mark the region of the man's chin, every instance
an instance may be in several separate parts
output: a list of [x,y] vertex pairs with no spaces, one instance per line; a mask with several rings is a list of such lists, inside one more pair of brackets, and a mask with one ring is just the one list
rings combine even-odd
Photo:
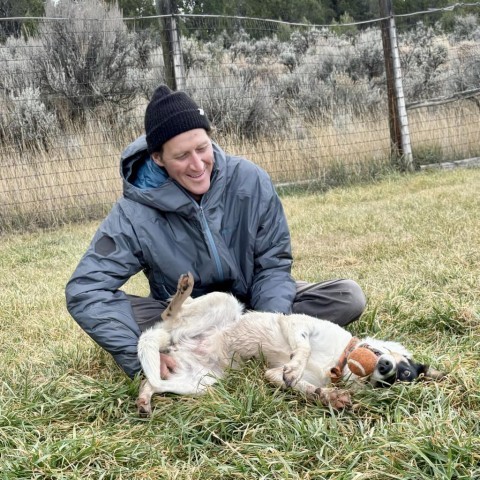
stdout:
[[195,198],[199,198],[203,195],[209,190],[210,186],[210,182],[208,181],[209,182],[204,182],[204,184],[199,184],[195,182],[188,182],[188,184],[183,186],[191,193],[191,195]]

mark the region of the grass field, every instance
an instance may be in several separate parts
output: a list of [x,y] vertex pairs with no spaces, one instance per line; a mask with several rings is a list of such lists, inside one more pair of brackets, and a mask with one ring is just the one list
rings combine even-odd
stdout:
[[[366,390],[356,396],[358,410],[336,413],[288,391],[280,391],[262,382],[260,364],[253,363],[232,374],[203,398],[156,397],[154,416],[148,420],[137,419],[134,403],[138,384],[127,379],[108,356],[83,333],[65,311],[63,288],[96,228],[96,224],[73,225],[45,233],[4,235],[0,243],[1,388],[0,419],[0,479],[307,479],[480,479],[480,169],[389,176],[373,184],[334,189],[322,194],[302,193],[283,197],[292,232],[295,262],[294,277],[311,281],[345,276],[359,281],[369,298],[366,314],[350,328],[355,334],[397,339],[407,345],[418,358],[450,373],[445,382],[397,386],[385,391]],[[131,293],[146,294],[145,281],[139,276],[124,286]]]

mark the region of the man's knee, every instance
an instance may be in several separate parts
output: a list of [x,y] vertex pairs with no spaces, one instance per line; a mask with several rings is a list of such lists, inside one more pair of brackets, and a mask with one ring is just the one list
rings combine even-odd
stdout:
[[345,325],[357,319],[361,316],[364,311],[366,307],[366,298],[364,293],[362,289],[356,282],[352,280],[347,279],[342,281],[343,282],[342,287],[346,293],[349,297],[349,301],[342,304],[344,308],[344,312],[342,316],[346,321],[343,325]]
[[142,332],[152,327],[158,322],[162,321],[161,315],[169,303],[167,302],[156,300],[150,297],[143,297],[127,294],[127,297],[131,304],[134,317],[137,324]]
[[340,279],[314,284],[307,284],[304,282],[297,282],[297,294],[293,306],[293,313],[302,313],[331,321],[339,325],[344,326],[360,317],[366,306],[366,298],[361,288],[355,281],[347,279]]

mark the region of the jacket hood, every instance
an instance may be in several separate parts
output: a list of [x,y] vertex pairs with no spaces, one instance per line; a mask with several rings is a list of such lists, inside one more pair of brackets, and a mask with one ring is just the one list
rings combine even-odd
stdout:
[[[181,213],[186,210],[190,210],[195,201],[183,187],[166,175],[162,182],[157,187],[144,189],[134,185],[140,168],[148,160],[150,156],[147,150],[147,144],[145,134],[127,146],[121,155],[120,166],[120,173],[123,184],[123,194],[125,198],[165,212],[172,212]],[[219,190],[223,190],[225,181],[226,155],[220,147],[213,142],[214,160],[214,165],[212,173],[211,184],[209,191],[205,193],[202,199],[202,203],[218,195]]]

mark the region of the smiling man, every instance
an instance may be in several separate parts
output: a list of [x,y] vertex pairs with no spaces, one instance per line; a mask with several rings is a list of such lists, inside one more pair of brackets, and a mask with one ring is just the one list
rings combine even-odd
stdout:
[[164,144],[161,152],[153,152],[151,156],[153,160],[159,167],[163,167],[171,179],[175,181],[187,191],[188,191],[195,200],[200,201],[202,195],[209,190],[214,161],[213,149],[212,144],[206,130],[198,128],[180,134],[168,141]]
[[[267,173],[246,159],[227,154],[210,139],[210,124],[203,110],[184,92],[173,92],[164,84],[155,90],[145,112],[145,134],[127,147],[121,157],[121,172],[123,183],[123,195],[100,226],[66,287],[67,306],[74,319],[99,345],[109,352],[124,371],[133,378],[141,369],[137,356],[138,337],[142,331],[159,321],[170,297],[175,293],[178,279],[182,273],[192,272],[195,280],[194,297],[216,290],[230,292],[243,302],[248,309],[284,313],[304,313],[344,325],[359,317],[365,306],[365,298],[359,286],[351,280],[335,280],[312,284],[294,281],[290,275],[292,262],[289,230],[280,200]],[[141,271],[147,276],[151,294],[146,298],[129,295],[120,289],[128,279]]]

